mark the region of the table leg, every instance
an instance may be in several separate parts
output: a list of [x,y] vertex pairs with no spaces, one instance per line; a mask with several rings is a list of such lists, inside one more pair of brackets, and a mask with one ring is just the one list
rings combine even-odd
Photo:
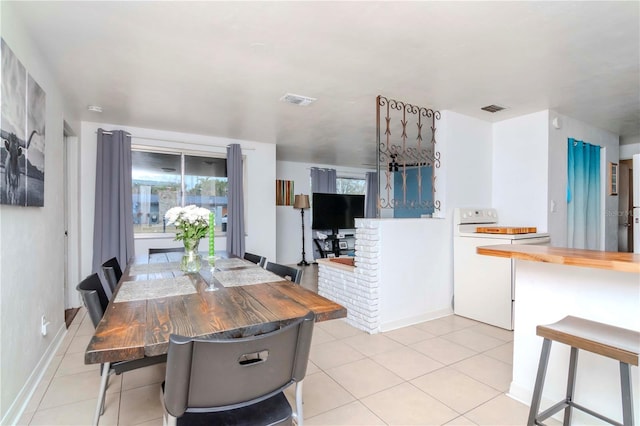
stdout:
[[92,425],[97,426],[99,422],[99,419],[104,410],[104,404],[106,393],[106,389],[109,377],[110,362],[108,362],[103,364],[102,376],[101,377],[101,382],[95,414]]

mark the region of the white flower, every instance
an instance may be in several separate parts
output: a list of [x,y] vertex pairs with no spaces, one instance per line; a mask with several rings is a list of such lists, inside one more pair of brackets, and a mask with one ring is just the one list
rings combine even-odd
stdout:
[[175,207],[171,208],[166,212],[165,217],[167,220],[167,224],[174,224],[178,230],[176,234],[176,240],[193,239],[199,239],[205,236],[208,229],[210,212],[207,208],[198,207],[194,205],[190,205],[185,207]]

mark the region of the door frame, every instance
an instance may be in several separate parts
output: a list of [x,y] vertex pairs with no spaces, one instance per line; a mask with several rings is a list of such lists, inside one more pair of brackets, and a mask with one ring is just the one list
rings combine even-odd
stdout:
[[[623,222],[626,226],[627,252],[633,252],[635,242],[633,237],[634,235],[633,231],[634,227],[633,212],[634,203],[633,196],[633,164],[632,159],[619,159],[619,175],[618,184],[619,188],[618,211],[618,233]],[[619,241],[618,248],[620,252],[621,246]]]
[[65,310],[82,306],[82,302],[79,294],[75,288],[80,281],[80,270],[81,262],[80,243],[81,239],[80,218],[80,149],[79,138],[74,135],[69,125],[65,121],[64,126],[64,148],[63,152],[64,170],[64,203],[65,239],[65,261],[64,296]]

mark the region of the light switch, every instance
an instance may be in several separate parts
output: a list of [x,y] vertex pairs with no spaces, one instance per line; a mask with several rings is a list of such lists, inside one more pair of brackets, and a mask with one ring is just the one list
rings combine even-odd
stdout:
[[553,200],[551,200],[551,204],[550,208],[551,212],[556,212],[556,202]]

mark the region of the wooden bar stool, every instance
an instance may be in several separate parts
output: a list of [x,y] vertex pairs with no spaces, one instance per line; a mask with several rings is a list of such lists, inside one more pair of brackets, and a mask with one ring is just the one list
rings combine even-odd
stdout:
[[[564,425],[570,425],[572,409],[575,408],[609,423],[616,425],[634,425],[633,412],[630,365],[638,366],[640,347],[640,333],[632,330],[625,329],[572,316],[568,316],[554,324],[537,326],[537,335],[544,338],[532,401],[527,424],[531,426],[536,425],[542,425],[544,420],[564,409]],[[573,397],[575,383],[578,348],[620,361],[620,372],[622,393],[623,423],[619,423],[574,402]],[[566,398],[538,414],[549,356],[552,341],[557,341],[571,346],[571,351],[567,385]]]

